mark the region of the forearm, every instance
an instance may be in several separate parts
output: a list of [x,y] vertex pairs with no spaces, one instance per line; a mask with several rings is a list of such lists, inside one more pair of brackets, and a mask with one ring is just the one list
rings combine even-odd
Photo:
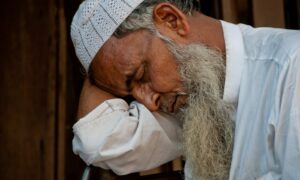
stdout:
[[120,99],[107,100],[73,126],[75,136],[73,140],[73,149],[75,153],[80,155],[83,160],[88,164],[92,164],[106,169],[110,169],[120,175],[151,169],[176,158],[181,155],[180,146],[180,139],[181,129],[178,122],[169,116],[156,113],[152,113],[139,103],[133,103],[129,108],[126,102]]
[[171,116],[150,112],[144,105],[135,102],[128,106],[127,102],[108,93],[100,89],[86,80],[81,94],[78,112],[79,121],[73,127],[74,136],[73,141],[73,149],[74,153],[79,155],[88,164],[92,164],[106,169],[110,169],[120,175],[147,170],[158,166],[176,158],[182,154],[179,148],[181,129],[178,121],[174,120]]
[[80,97],[77,115],[78,119],[83,117],[94,109],[106,100],[112,99],[116,97],[104,91],[92,84],[91,83],[89,79],[86,79],[83,86]]

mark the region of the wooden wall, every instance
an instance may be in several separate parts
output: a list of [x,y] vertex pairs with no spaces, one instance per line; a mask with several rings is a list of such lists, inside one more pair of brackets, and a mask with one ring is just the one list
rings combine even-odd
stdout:
[[[41,180],[74,179],[79,178],[83,164],[71,151],[71,127],[74,121],[77,103],[81,82],[78,64],[70,47],[68,23],[65,13],[65,0],[49,0],[45,1],[35,0],[10,1],[6,0],[2,3],[0,12],[2,17],[1,30],[1,59],[0,63],[1,73],[1,85],[0,92],[1,96],[0,107],[0,179],[11,180]],[[73,14],[79,3],[73,0],[67,8],[73,11],[67,13]]]
[[[83,77],[80,71],[80,66],[76,59],[69,35],[69,26],[73,15],[81,0],[25,0],[13,1],[3,0],[0,13],[2,18],[1,29],[2,36],[0,46],[1,53],[0,70],[1,74],[0,79],[1,86],[0,91],[1,96],[0,105],[0,179],[11,180],[21,179],[26,180],[58,180],[69,179],[73,180],[80,179],[84,166],[83,162],[73,154],[71,148],[72,128],[75,118],[77,104]],[[251,24],[255,26],[269,26],[299,28],[300,22],[300,4],[298,0],[201,0],[202,6],[202,11],[209,15],[232,22],[241,22]],[[95,170],[95,179],[137,179],[141,175],[149,179],[181,179],[183,174],[179,171],[173,173],[171,169],[180,170],[178,163],[171,163],[153,171],[130,175],[125,177],[118,177],[107,171]]]
[[5,5],[1,5],[1,15],[2,19],[1,28],[1,70],[1,87],[0,92],[1,96],[0,107],[0,140],[1,144],[0,153],[0,179],[13,180],[19,179],[38,180],[38,179],[51,180],[55,178],[55,137],[56,103],[55,99],[57,91],[56,86],[57,45],[56,31],[55,6],[54,1],[23,0],[16,4],[15,1],[6,1]]

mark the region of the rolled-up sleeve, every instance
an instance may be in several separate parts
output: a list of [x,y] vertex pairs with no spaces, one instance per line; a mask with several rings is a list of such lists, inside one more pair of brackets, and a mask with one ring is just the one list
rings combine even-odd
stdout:
[[151,112],[141,104],[134,102],[129,105],[122,99],[113,99],[104,102],[97,107],[91,112],[77,122],[73,127],[74,136],[73,141],[73,149],[74,153],[79,155],[87,164],[91,164],[100,167],[113,170],[116,174],[123,175],[134,172],[144,171],[158,166],[176,158],[181,155],[180,144],[180,139],[181,129],[179,123],[170,116],[166,114]]

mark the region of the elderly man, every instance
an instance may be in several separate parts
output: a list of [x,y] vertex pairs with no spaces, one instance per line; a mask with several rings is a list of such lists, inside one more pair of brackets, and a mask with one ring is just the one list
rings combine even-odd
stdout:
[[[87,163],[107,169],[111,169],[119,175],[150,169],[183,155],[186,159],[185,174],[186,179],[299,179],[300,173],[300,32],[296,31],[270,28],[255,28],[245,25],[235,25],[208,17],[195,10],[193,0],[86,0],[80,6],[74,17],[71,27],[71,34],[77,56],[86,70],[89,77],[84,84],[79,105],[79,114],[81,118],[74,126],[73,150]],[[124,99],[136,99],[130,105]]]

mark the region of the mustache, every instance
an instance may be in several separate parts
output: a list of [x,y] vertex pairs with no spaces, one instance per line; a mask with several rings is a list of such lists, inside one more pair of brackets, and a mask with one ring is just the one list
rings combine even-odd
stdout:
[[169,94],[163,97],[166,99],[162,100],[161,99],[160,107],[160,111],[170,114],[175,114],[179,112],[177,111],[183,111],[185,105],[184,105],[175,111],[173,109],[178,102],[177,102],[180,97],[187,97],[190,95],[187,92],[179,91],[172,94]]

